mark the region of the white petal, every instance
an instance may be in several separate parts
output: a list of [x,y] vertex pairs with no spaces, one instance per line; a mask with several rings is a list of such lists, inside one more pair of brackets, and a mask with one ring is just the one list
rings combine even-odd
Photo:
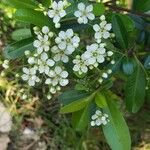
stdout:
[[56,54],[53,58],[56,62],[60,61],[61,57],[61,54],[57,53],[59,54]]
[[35,40],[33,44],[33,46],[37,48],[41,46],[41,42],[39,40]]
[[93,120],[97,119],[99,117],[95,114],[93,115],[92,115],[91,119],[92,117],[92,121]]
[[73,70],[75,71],[79,71],[80,68],[79,65],[74,65]]
[[95,19],[95,15],[91,13],[90,12],[87,16],[89,20],[94,20]]
[[48,59],[48,55],[46,53],[42,53],[41,56],[41,60],[46,61]]
[[95,24],[93,27],[93,28],[97,33],[100,29],[100,28],[98,24]]
[[76,17],[80,17],[82,15],[81,11],[75,11],[74,16]]
[[59,82],[61,86],[66,86],[69,82],[69,80],[67,79],[61,79]]
[[28,68],[24,67],[23,66],[23,71],[25,74],[29,74],[30,72]]
[[58,2],[54,1],[51,6],[53,9],[56,9],[58,4],[56,3]]
[[64,31],[60,31],[59,33],[59,37],[62,39],[65,39],[65,32]]
[[24,81],[27,81],[29,78],[29,76],[25,74],[24,74],[21,76]]
[[30,64],[34,64],[35,62],[35,61],[34,57],[29,57],[28,60],[29,65]]
[[67,63],[69,61],[69,57],[64,54],[64,56],[63,54],[61,60],[65,63]]
[[61,43],[61,38],[60,37],[56,37],[55,41],[57,44]]
[[97,55],[97,60],[99,63],[103,63],[105,60],[104,56],[100,55],[98,57]]
[[59,14],[61,18],[65,16],[66,16],[66,11],[65,10],[61,10],[63,11],[59,12]]
[[95,126],[95,122],[93,121],[91,121],[91,126]]
[[51,84],[51,79],[49,78],[47,78],[45,82],[45,84]]
[[56,78],[52,80],[52,85],[55,86],[58,84],[58,79]]
[[72,34],[74,34],[72,29],[68,29],[66,32],[67,37],[70,38],[74,35]]
[[49,32],[49,28],[46,26],[45,25],[42,29],[42,31],[44,34],[48,34]]
[[66,42],[62,42],[57,46],[62,50],[64,50],[66,47],[67,42],[66,44]]
[[58,66],[56,66],[54,70],[56,73],[56,74],[60,74],[62,72],[62,68]]
[[68,76],[68,72],[66,71],[61,71],[63,72],[59,75],[63,78],[67,78]]
[[47,65],[52,66],[50,67],[54,66],[55,62],[51,59],[48,59],[47,61]]
[[93,7],[94,6],[90,5],[86,7],[86,11],[89,12],[93,11]]
[[99,126],[100,126],[102,122],[101,121],[100,119],[97,119],[95,122],[96,125]]
[[51,18],[53,18],[55,15],[55,11],[53,10],[49,10],[48,12],[48,16]]
[[57,15],[55,15],[53,19],[54,24],[55,23],[58,23],[60,21],[60,17]]
[[48,74],[50,69],[49,66],[45,66],[44,70],[45,74]]
[[92,65],[96,62],[96,58],[94,57],[92,57],[88,59],[88,63],[91,65]]
[[28,82],[29,86],[34,86],[35,85],[35,81],[31,79],[30,78]]
[[71,44],[67,46],[67,50],[71,55],[75,50],[75,49]]
[[110,31],[112,27],[112,25],[110,24],[106,24],[105,28],[103,29]]
[[82,72],[85,73],[89,70],[88,69],[86,66],[82,66],[81,69]]
[[81,10],[85,10],[85,4],[83,3],[79,3],[78,5],[78,9]]
[[43,52],[43,47],[39,47],[38,49],[37,47],[37,53],[40,54]]
[[85,24],[89,23],[88,22],[88,20],[86,16],[85,16],[83,17],[82,17],[84,25]]
[[103,38],[106,39],[110,37],[110,33],[108,32],[104,32],[103,34]]

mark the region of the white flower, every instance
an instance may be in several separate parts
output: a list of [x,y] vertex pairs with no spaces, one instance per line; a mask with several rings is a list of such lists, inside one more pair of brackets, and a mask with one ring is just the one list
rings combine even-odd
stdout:
[[48,59],[48,57],[47,53],[43,52],[45,53],[42,53],[40,59],[37,60],[38,68],[39,72],[42,73],[48,74],[50,70],[50,67],[54,66],[55,62],[51,59]]
[[107,114],[103,114],[100,110],[96,110],[95,114],[93,116],[92,114],[91,120],[92,118],[91,125],[92,126],[96,126],[105,125],[109,122],[108,115]]
[[59,1],[58,4],[55,0],[51,5],[51,8],[48,12],[48,16],[51,18],[53,18],[53,22],[55,23],[55,27],[58,28],[60,27],[60,24],[59,24],[61,17],[62,19],[65,15],[66,17],[66,11],[64,9],[65,5],[63,1]]
[[58,45],[58,46],[61,50],[65,50],[68,55],[73,53],[75,51],[75,47],[76,49],[79,45],[80,39],[78,36],[74,35],[74,33],[72,29],[68,29],[65,33],[65,31],[60,31],[58,36],[55,40],[55,41]]
[[51,49],[52,53],[54,53],[55,54],[53,58],[56,62],[61,61],[65,63],[66,63],[70,60],[69,59],[67,51],[62,49],[58,48],[58,46],[53,46]]
[[36,68],[34,67],[29,69],[24,67],[23,70],[24,74],[21,76],[24,81],[28,81],[29,86],[34,86],[35,84],[35,82],[39,82],[40,80],[36,75]]
[[8,69],[9,67],[9,60],[4,60],[3,65],[2,63],[2,67],[5,69]]
[[40,54],[44,51],[46,52],[49,51],[51,42],[50,39],[51,38],[53,37],[54,33],[50,31],[48,27],[47,26],[43,26],[41,31],[38,30],[38,33],[36,30],[35,34],[37,35],[37,39],[35,40],[33,44],[35,48],[36,46],[37,50],[37,53]]
[[89,65],[94,65],[96,68],[98,65],[98,63],[103,63],[105,61],[106,53],[106,49],[105,49],[103,44],[99,44],[95,43],[93,44],[92,44],[86,48],[88,50],[84,53],[84,57],[86,58]]
[[84,23],[82,24],[87,24],[88,22],[88,18],[90,20],[94,20],[95,18],[94,14],[92,13],[93,9],[93,6],[91,5],[85,6],[85,4],[83,3],[79,3],[78,5],[78,9],[80,10],[75,11],[74,15],[78,18],[78,23],[80,24]]
[[75,59],[73,61],[74,65],[75,64],[73,68],[74,71],[80,73],[78,74],[87,73],[88,69],[86,59],[85,61],[84,55],[79,56],[78,54]]
[[[63,70],[60,66],[57,66],[53,69],[55,70],[50,70],[49,75],[48,73],[49,78],[46,79],[45,84],[48,84],[53,86],[54,87],[59,85],[62,86],[66,86],[69,82],[69,80],[65,78],[69,77],[68,76],[68,72]],[[53,88],[51,92],[54,90]]]
[[112,26],[109,22],[108,24],[106,20],[105,22],[105,16],[104,15],[100,17],[100,21],[101,20],[100,24],[96,24],[93,26],[94,32],[95,30],[95,35],[94,36],[98,43],[100,43],[102,38],[107,39],[111,36],[111,35],[109,31],[111,30]]

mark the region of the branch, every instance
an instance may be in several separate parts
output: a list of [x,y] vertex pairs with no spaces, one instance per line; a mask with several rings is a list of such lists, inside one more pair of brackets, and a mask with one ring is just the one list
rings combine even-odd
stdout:
[[150,17],[150,15],[148,14],[143,13],[134,11],[126,8],[116,6],[112,4],[112,1],[107,1],[109,2],[104,3],[105,6],[114,11],[119,12],[128,12],[128,13],[140,16],[145,17]]

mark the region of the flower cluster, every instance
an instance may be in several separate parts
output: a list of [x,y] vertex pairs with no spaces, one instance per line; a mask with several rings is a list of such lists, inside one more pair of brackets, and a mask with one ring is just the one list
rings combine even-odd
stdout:
[[51,18],[53,18],[53,22],[55,23],[55,27],[58,28],[60,28],[60,22],[61,18],[65,17],[66,15],[66,11],[64,9],[67,4],[65,1],[59,1],[58,4],[55,0],[51,5],[51,7],[49,11],[48,12],[48,16]]
[[[35,84],[40,82],[46,84],[49,89],[49,93],[46,98],[50,99],[52,94],[54,94],[69,83],[68,77],[69,75],[64,66],[66,66],[65,63],[72,62],[74,64],[73,69],[74,73],[76,73],[80,75],[88,73],[89,69],[93,69],[95,68],[99,69],[101,67],[100,78],[98,79],[99,83],[102,83],[104,79],[108,78],[109,74],[111,74],[111,69],[106,69],[100,65],[108,62],[115,63],[111,59],[113,52],[109,50],[107,50],[106,46],[106,41],[111,35],[110,31],[111,29],[111,24],[106,22],[104,14],[100,18],[100,24],[96,24],[92,27],[95,31],[95,36],[93,36],[91,44],[83,46],[83,48],[79,47],[80,42],[80,38],[72,29],[68,29],[65,31],[60,31],[57,33],[52,32],[47,26],[42,27],[42,29],[35,27],[33,28],[36,36],[35,42],[34,40],[33,45],[35,47],[35,51],[33,52],[27,50],[25,53],[29,67],[24,67],[23,72],[22,79],[27,82],[30,86],[34,86]],[[61,18],[65,17],[67,14],[65,9],[70,5],[65,1],[58,1],[60,2],[53,1],[50,8],[47,13],[48,16],[53,19],[56,28],[60,27]],[[77,22],[80,24],[87,24],[91,20],[95,19],[93,12],[93,6],[82,3],[77,4],[78,10],[74,12],[74,16],[77,17]]]
[[[54,35],[54,33],[50,31],[48,27],[44,26],[41,30],[41,32],[36,26],[34,29],[35,34],[37,35],[37,39],[35,40],[33,45],[36,49],[33,53],[29,51],[25,51],[25,54],[28,59],[29,68],[24,67],[23,69],[23,73],[22,78],[23,80],[28,82],[29,86],[33,86],[43,80],[40,79],[45,79],[45,84],[49,86],[49,92],[52,94],[56,93],[56,91],[60,91],[61,87],[66,86],[69,82],[70,81],[66,78],[68,77],[68,72],[64,70],[63,64],[59,66],[56,62],[60,61],[62,60],[57,58],[59,53],[61,57],[61,51],[65,51],[66,54],[70,55],[75,49],[78,45],[79,39],[76,35],[75,37],[74,34],[72,30],[68,30],[67,29],[65,38],[62,38],[61,33],[66,33],[63,31],[61,31],[58,37],[55,38],[56,43],[56,47],[51,45],[53,39],[52,38]],[[62,48],[60,45],[64,43],[65,45],[66,43],[65,47]],[[51,52],[56,55],[52,56],[51,57]],[[49,100],[51,96],[50,94],[49,94],[48,95]],[[41,75],[45,76],[41,78],[40,75]],[[77,41],[76,43],[73,41]],[[54,48],[57,47],[56,49]],[[63,61],[64,63],[64,58]]]
[[91,120],[92,118],[91,125],[92,126],[96,126],[105,125],[109,122],[108,115],[107,114],[103,114],[100,110],[96,110],[95,114],[93,116],[92,114]]

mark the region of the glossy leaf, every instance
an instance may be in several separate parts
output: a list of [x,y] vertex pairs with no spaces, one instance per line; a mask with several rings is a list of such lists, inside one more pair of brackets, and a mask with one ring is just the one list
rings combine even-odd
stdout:
[[93,94],[89,96],[85,98],[84,98],[74,101],[73,102],[68,104],[69,105],[66,105],[60,109],[60,113],[70,113],[81,110],[82,109],[87,106],[90,102],[91,101],[93,100],[94,96],[94,94]]
[[73,90],[69,90],[61,94],[58,98],[58,99],[62,105],[67,105],[72,102],[86,97],[89,96],[89,93],[88,93],[84,91]]
[[21,9],[19,8],[28,8],[33,9],[37,8],[39,3],[37,1],[29,0],[2,0],[2,2],[13,7]]
[[18,9],[15,14],[15,18],[20,21],[23,22],[36,25],[41,27],[45,26],[49,26],[51,30],[55,30],[52,20],[47,16],[46,16],[41,12],[33,10],[27,9]]
[[89,119],[89,105],[87,106],[83,109],[79,111],[73,113],[72,116],[72,124],[76,131],[81,131],[85,130],[88,125]]
[[120,47],[120,48],[127,49],[128,47],[128,36],[127,31],[125,27],[125,25],[121,19],[119,15],[115,14],[113,14],[112,19],[113,32],[115,33],[115,36],[118,43]]
[[122,66],[123,72],[127,75],[129,75],[133,73],[135,68],[134,64],[134,60],[129,58],[125,57],[122,62]]
[[99,92],[98,91],[95,97],[95,102],[98,107],[102,108],[107,106],[106,99],[104,95]]
[[126,30],[128,31],[126,32],[130,32],[134,30],[135,26],[134,21],[129,17],[131,16],[120,14],[119,13],[120,18],[125,26]]
[[150,69],[150,55],[148,56],[147,57],[145,61],[144,66],[146,69]]
[[20,40],[28,38],[32,36],[30,29],[24,28],[22,29],[15,30],[14,33],[13,31],[11,38],[12,36],[12,39],[16,41],[20,41]]
[[104,134],[106,139],[112,150],[131,150],[131,140],[129,130],[125,121],[121,113],[117,107],[116,106],[116,102],[115,104],[112,98],[111,100],[111,95],[106,93],[106,100],[108,107],[103,108],[103,112],[109,115],[110,122],[108,122],[108,124],[102,127],[103,129]]
[[8,59],[15,59],[20,57],[23,56],[25,51],[28,50],[34,50],[33,43],[33,38],[26,38],[28,39],[24,39],[22,40],[9,45],[6,47],[5,47],[3,52],[5,57]]
[[135,113],[140,109],[144,102],[145,94],[145,89],[146,83],[145,74],[140,64],[137,64],[137,66],[134,72],[129,76],[127,80],[125,92],[126,94],[126,106],[129,111]]

